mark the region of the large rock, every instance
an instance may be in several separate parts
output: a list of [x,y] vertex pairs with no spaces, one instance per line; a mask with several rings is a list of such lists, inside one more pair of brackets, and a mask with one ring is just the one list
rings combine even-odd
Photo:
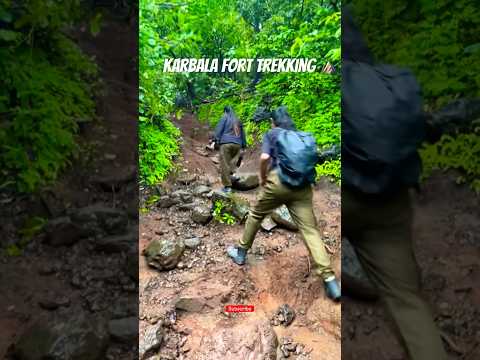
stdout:
[[342,290],[348,295],[365,300],[374,300],[378,298],[378,292],[369,279],[359,261],[353,247],[347,238],[342,238]]
[[211,219],[212,218],[211,209],[205,206],[197,206],[193,209],[191,217],[194,222],[202,225],[206,225]]
[[105,359],[105,352],[108,345],[108,335],[105,324],[82,310],[81,308],[75,311],[57,312],[53,313],[47,318],[42,318],[37,321],[21,335],[13,350],[15,358],[19,360],[43,360],[47,359],[56,360],[94,360]]
[[201,243],[203,241],[198,237],[195,236],[184,240],[185,247],[192,250],[196,249]]
[[184,190],[178,190],[174,192],[173,191],[170,195],[170,198],[174,199],[176,201],[180,200],[181,202],[186,203],[191,203],[193,200],[193,195],[191,192]]
[[72,245],[82,238],[83,236],[88,235],[81,227],[71,221],[70,217],[66,216],[52,220],[48,223],[46,227],[47,241],[50,245],[55,246],[65,246]]
[[162,195],[156,204],[157,207],[162,208],[168,208],[174,205],[176,205],[180,203],[181,201],[181,199],[177,198],[173,198],[167,195]]
[[259,185],[259,178],[258,174],[252,173],[248,174],[237,174],[238,178],[233,181],[232,182],[232,187],[237,190],[246,191],[257,188]]
[[95,245],[95,250],[107,253],[112,253],[127,252],[137,244],[138,240],[138,230],[136,231],[131,231],[125,234],[119,235],[115,235],[107,236],[97,239]]
[[127,317],[129,318],[116,319],[110,320],[108,324],[108,329],[109,333],[113,340],[123,343],[137,343],[138,339],[138,317]]
[[196,313],[217,312],[228,302],[232,300],[231,298],[234,294],[234,285],[225,285],[220,282],[207,278],[198,281],[195,287],[185,288],[179,295],[175,302],[175,307],[177,311],[182,312]]
[[227,360],[250,359],[274,360],[277,359],[276,355],[278,343],[278,339],[272,327],[267,321],[262,320],[246,324],[242,324],[232,328],[226,328],[218,332],[210,338],[206,338],[201,350],[193,354],[194,358],[203,359],[218,359]]
[[250,203],[245,199],[233,194],[228,195],[223,193],[222,191],[214,191],[212,197],[213,208],[218,200],[224,205],[224,211],[234,216],[237,220],[241,222],[245,220],[248,214],[250,207]]
[[284,205],[272,211],[271,217],[275,223],[276,223],[280,226],[292,231],[298,231],[298,228],[290,214],[288,208]]
[[128,224],[128,218],[127,214],[124,210],[113,208],[101,204],[97,204],[73,210],[70,215],[72,221],[83,228],[98,228],[110,234],[120,234],[125,232]]
[[205,185],[198,185],[193,191],[194,195],[199,196],[207,194],[212,190],[211,188]]
[[273,229],[277,227],[277,224],[272,220],[271,216],[266,216],[268,217],[265,217],[261,224],[261,228],[266,231],[269,232],[273,230]]
[[163,339],[164,335],[164,330],[162,322],[157,323],[157,324],[150,326],[146,328],[144,334],[140,337],[139,346],[139,360],[149,359],[154,352],[159,349],[162,344]]
[[151,242],[144,251],[144,254],[146,258],[148,265],[155,268],[159,270],[169,270],[174,269],[180,260],[185,248],[183,241],[176,239],[156,239]]
[[111,191],[113,192],[118,190],[124,185],[130,182],[136,181],[137,173],[136,166],[129,166],[125,167],[121,167],[117,169],[109,167],[108,169],[108,173],[104,174],[96,175],[92,177],[92,183],[101,186],[104,191]]

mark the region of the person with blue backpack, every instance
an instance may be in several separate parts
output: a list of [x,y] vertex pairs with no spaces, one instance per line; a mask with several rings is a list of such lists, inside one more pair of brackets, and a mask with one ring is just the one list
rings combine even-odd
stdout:
[[215,131],[214,141],[220,147],[220,169],[221,179],[223,186],[223,192],[230,193],[232,185],[232,176],[238,163],[242,155],[242,151],[246,148],[246,138],[242,123],[237,117],[230,106],[226,106],[224,109],[224,113],[221,119],[217,125]]
[[277,208],[285,204],[300,231],[312,256],[315,267],[315,273],[323,279],[327,296],[334,301],[340,301],[341,291],[320,234],[317,228],[317,224],[313,210],[312,200],[313,196],[312,185],[315,180],[315,167],[318,163],[319,157],[315,140],[311,134],[297,131],[294,124],[285,107],[281,107],[273,112],[272,129],[264,136],[260,161],[260,181],[263,188],[258,197],[255,205],[250,211],[246,224],[243,236],[238,245],[228,247],[227,253],[236,264],[245,265],[248,250],[252,247],[253,242],[264,218]]
[[418,150],[425,139],[426,124],[422,109],[421,89],[414,76],[409,70],[376,63],[355,23],[348,6],[342,12],[342,235],[348,238],[354,249],[363,268],[392,317],[410,360],[446,360],[447,356],[430,307],[421,294],[420,272],[415,256],[412,233],[413,213],[409,190],[418,186],[421,170],[421,161]]

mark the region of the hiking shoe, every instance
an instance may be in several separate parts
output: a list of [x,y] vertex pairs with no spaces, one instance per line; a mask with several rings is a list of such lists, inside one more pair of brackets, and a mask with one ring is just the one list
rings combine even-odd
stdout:
[[240,247],[236,246],[229,246],[227,249],[227,253],[230,258],[238,265],[244,265],[246,261],[246,255],[247,251],[244,249]]
[[241,179],[240,178],[238,175],[234,174],[233,173],[230,177],[230,178],[232,182],[233,183],[237,182]]
[[230,194],[232,191],[231,187],[224,187],[222,190],[222,192],[226,194]]
[[341,295],[341,290],[339,285],[336,279],[334,277],[330,279],[324,281],[325,290],[327,297],[336,302],[340,301]]

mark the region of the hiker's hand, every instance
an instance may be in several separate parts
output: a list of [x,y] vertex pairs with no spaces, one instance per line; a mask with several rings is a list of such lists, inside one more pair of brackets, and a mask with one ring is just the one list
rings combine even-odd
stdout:
[[267,178],[262,178],[262,176],[260,180],[260,184],[263,188],[265,186],[267,182]]

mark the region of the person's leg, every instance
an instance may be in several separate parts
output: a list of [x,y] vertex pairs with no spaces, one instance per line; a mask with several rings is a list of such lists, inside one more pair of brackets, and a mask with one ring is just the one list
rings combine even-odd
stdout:
[[382,203],[365,202],[343,191],[342,196],[342,222],[350,225],[345,227],[361,263],[372,282],[378,289],[381,297],[390,312],[409,355],[412,360],[446,359],[446,354],[436,325],[429,307],[420,294],[420,280],[418,268],[413,249],[411,228],[412,220],[412,213],[409,195],[406,191],[395,198]]
[[280,181],[277,175],[272,172],[268,177],[266,184],[259,195],[256,203],[249,213],[246,224],[243,236],[240,242],[239,246],[246,250],[250,249],[253,243],[255,236],[259,229],[264,218],[268,215],[276,208],[282,205],[288,195],[288,190]]
[[231,148],[232,144],[222,144],[220,147],[220,170],[222,183],[224,187],[231,187],[232,185],[230,177],[231,167],[231,160],[232,162],[231,153]]
[[286,204],[292,217],[299,229],[312,256],[315,267],[314,272],[324,280],[328,280],[336,277],[331,266],[330,258],[326,250],[320,234],[317,228],[317,223],[313,212],[312,195],[312,190],[310,186],[301,191],[295,192],[295,199]]

